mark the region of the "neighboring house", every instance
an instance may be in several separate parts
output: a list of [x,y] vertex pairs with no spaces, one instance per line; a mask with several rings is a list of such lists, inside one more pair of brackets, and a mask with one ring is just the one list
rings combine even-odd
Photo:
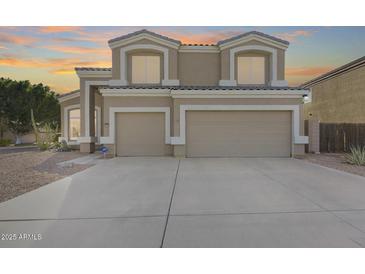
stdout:
[[285,53],[289,42],[258,32],[250,32],[221,41],[214,45],[188,44],[145,30],[141,30],[109,41],[109,45],[112,51],[112,68],[75,68],[80,80],[80,91],[61,96],[62,138],[70,144],[79,145],[82,152],[94,152],[96,143],[107,146],[112,154],[122,156],[155,156],[168,155],[194,157],[286,157],[304,153],[304,146],[309,140],[303,135],[304,125],[302,112],[303,98],[309,91],[304,88],[289,88],[284,78],[285,64]]
[[302,87],[311,89],[307,100],[304,106],[306,119],[315,119],[325,123],[365,123],[365,56],[360,58],[303,84]]

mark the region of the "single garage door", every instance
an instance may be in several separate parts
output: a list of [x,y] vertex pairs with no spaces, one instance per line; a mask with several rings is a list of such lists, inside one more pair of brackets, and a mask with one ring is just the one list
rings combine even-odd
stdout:
[[116,118],[116,133],[117,156],[161,156],[169,154],[169,147],[165,143],[165,120],[164,113],[117,113]]
[[187,137],[187,157],[290,157],[291,153],[291,112],[287,111],[187,111]]

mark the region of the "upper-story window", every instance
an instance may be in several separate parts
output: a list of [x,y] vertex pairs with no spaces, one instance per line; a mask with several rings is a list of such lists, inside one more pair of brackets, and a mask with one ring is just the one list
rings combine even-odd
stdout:
[[237,59],[237,80],[238,84],[257,85],[261,85],[265,84],[265,57],[257,56],[239,56]]
[[137,55],[132,57],[132,84],[159,84],[161,79],[160,60],[160,56],[141,56]]

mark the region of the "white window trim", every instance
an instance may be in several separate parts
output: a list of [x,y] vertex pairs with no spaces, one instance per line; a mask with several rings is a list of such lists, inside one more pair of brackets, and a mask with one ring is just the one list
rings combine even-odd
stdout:
[[170,130],[171,125],[170,112],[170,107],[111,107],[109,110],[109,136],[103,137],[100,138],[100,143],[103,144],[115,144],[115,136],[116,132],[115,131],[116,127],[115,122],[116,124],[116,113],[137,113],[142,112],[146,113],[150,112],[151,113],[165,113],[165,141],[166,145],[171,143]]
[[229,62],[229,80],[221,80],[219,81],[219,85],[224,86],[235,86],[237,85],[237,81],[235,79],[235,57],[236,53],[241,52],[255,50],[257,50],[271,53],[270,54],[271,66],[270,84],[273,86],[288,86],[287,81],[283,80],[277,80],[277,49],[270,47],[258,45],[246,45],[248,46],[243,46],[230,49]]
[[257,50],[266,52],[270,53],[271,69],[269,80],[276,81],[277,79],[277,50],[273,48],[264,46],[256,45],[250,45],[246,46],[243,46],[231,49],[230,52],[230,79],[231,81],[235,81],[235,57],[236,53],[241,52],[253,50]]
[[169,79],[169,50],[168,48],[155,45],[147,44],[136,44],[120,48],[120,80],[110,80],[109,83],[110,86],[116,86],[120,85],[125,86],[129,84],[127,80],[127,53],[132,50],[143,49],[150,49],[158,51],[163,53],[163,63],[164,61],[163,68],[163,74],[162,85],[179,85],[179,80],[175,80]]
[[171,144],[176,145],[186,145],[186,111],[292,111],[292,122],[293,140],[293,144],[308,144],[308,136],[300,136],[300,112],[299,105],[180,105],[180,136],[175,137],[171,137]]
[[[69,135],[69,112],[74,109],[80,109],[80,116],[81,114],[81,109],[80,104],[76,104],[74,105],[70,105],[63,108],[64,112],[63,116],[64,120],[63,131],[63,136],[59,138],[59,142],[64,140],[69,144],[78,144],[84,141],[84,137],[80,137],[76,140],[70,140]],[[96,136],[99,139],[101,135],[101,107],[97,106],[95,106],[96,111],[97,109],[96,125],[97,129]],[[80,127],[81,125],[81,116],[80,118]]]

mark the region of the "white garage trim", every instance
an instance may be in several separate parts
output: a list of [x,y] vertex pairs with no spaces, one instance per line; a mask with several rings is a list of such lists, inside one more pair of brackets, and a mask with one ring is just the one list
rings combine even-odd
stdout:
[[171,137],[171,144],[176,145],[186,145],[186,111],[192,110],[199,111],[262,111],[292,111],[292,121],[294,144],[308,144],[308,136],[300,136],[300,124],[299,105],[180,105],[180,136],[175,137]]
[[116,113],[123,112],[131,113],[132,112],[140,113],[141,112],[160,112],[165,113],[165,141],[166,145],[171,143],[170,130],[170,107],[111,107],[109,110],[109,136],[100,138],[100,143],[103,144],[115,144],[115,130],[116,126],[115,123]]

